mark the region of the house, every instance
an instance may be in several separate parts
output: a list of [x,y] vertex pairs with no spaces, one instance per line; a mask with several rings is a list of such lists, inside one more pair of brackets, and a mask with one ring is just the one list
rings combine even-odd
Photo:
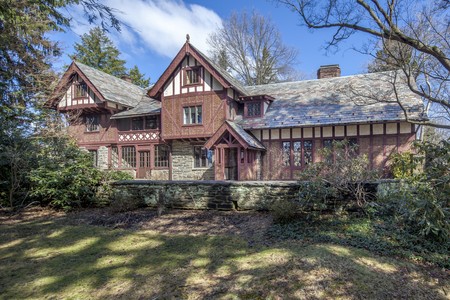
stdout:
[[[359,145],[359,152],[367,154],[372,168],[384,168],[390,153],[407,151],[416,134],[416,126],[406,121],[404,111],[408,112],[410,118],[423,119],[423,107],[419,98],[411,92],[398,72],[386,72],[340,77],[339,65],[322,66],[318,72],[318,79],[253,86],[243,86],[229,74],[218,67],[187,40],[168,67],[155,84],[147,91],[128,82],[74,61],[63,75],[54,95],[48,103],[57,110],[71,116],[68,130],[76,139],[79,145],[92,153],[96,165],[101,168],[128,170],[138,178],[161,180],[283,180],[296,179],[307,166],[321,159],[319,150],[330,145],[332,141],[346,139]],[[395,100],[393,84],[395,78],[395,92],[403,102],[401,107]]]

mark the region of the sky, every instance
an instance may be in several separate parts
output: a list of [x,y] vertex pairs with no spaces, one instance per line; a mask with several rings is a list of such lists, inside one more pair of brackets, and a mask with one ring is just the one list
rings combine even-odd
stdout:
[[[151,78],[152,83],[156,82],[186,41],[186,34],[190,34],[190,42],[204,53],[208,53],[208,45],[206,41],[210,34],[222,25],[222,21],[228,18],[233,11],[239,12],[244,10],[251,13],[253,10],[270,19],[280,32],[284,43],[298,50],[298,63],[293,67],[307,79],[312,79],[316,77],[317,70],[321,65],[340,64],[342,76],[362,73],[366,73],[366,66],[371,57],[357,53],[353,48],[361,48],[367,37],[362,34],[354,36],[340,45],[339,49],[327,52],[324,48],[326,41],[331,40],[334,30],[319,30],[311,31],[301,26],[297,15],[285,7],[277,4],[270,0],[119,0],[103,0],[102,3],[115,9],[116,17],[123,23],[119,33],[112,28],[108,34],[110,38],[121,52],[121,59],[125,59],[127,68],[137,65],[143,74]],[[73,6],[68,10],[74,21],[71,28],[64,33],[54,33],[49,36],[63,47],[64,55],[54,64],[56,71],[64,72],[63,66],[71,63],[68,55],[73,53],[73,46],[75,42],[80,42],[80,36],[96,25],[89,24],[82,16],[82,7]]]

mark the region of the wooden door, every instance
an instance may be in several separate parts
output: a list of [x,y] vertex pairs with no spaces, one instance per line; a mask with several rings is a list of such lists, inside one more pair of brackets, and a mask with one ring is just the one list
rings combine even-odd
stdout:
[[137,173],[137,178],[146,178],[148,174],[149,176],[150,174],[150,168],[151,164],[150,159],[150,151],[140,151],[139,154],[139,167]]
[[237,155],[238,153],[237,148],[225,148],[224,151],[224,174],[225,180],[238,180],[238,159]]

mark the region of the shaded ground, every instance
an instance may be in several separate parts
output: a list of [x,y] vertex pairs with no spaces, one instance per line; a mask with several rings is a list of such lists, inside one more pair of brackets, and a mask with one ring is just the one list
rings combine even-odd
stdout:
[[272,224],[271,216],[263,213],[246,212],[188,211],[171,211],[158,218],[154,211],[144,210],[120,214],[109,214],[101,210],[90,210],[67,214],[34,208],[17,215],[0,214],[0,299],[102,299],[106,298],[141,299],[327,299],[331,298],[354,299],[449,299],[449,270],[423,266],[387,257],[378,256],[365,250],[325,243],[313,243],[301,240],[289,240],[279,241],[266,234]]

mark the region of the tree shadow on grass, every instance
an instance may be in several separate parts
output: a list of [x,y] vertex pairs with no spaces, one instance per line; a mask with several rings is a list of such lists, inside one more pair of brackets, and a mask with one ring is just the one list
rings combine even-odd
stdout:
[[0,298],[85,298],[102,299],[106,298],[141,299],[221,299],[263,299],[279,297],[285,299],[323,299],[332,297],[355,298],[386,298],[445,299],[442,289],[449,282],[437,282],[410,264],[375,256],[368,252],[349,247],[326,244],[303,244],[299,242],[279,242],[269,246],[249,247],[246,241],[237,236],[213,235],[199,235],[195,236],[162,234],[140,230],[111,229],[95,226],[81,225],[75,226],[67,225],[61,220],[47,220],[43,219],[21,224],[0,225]]

